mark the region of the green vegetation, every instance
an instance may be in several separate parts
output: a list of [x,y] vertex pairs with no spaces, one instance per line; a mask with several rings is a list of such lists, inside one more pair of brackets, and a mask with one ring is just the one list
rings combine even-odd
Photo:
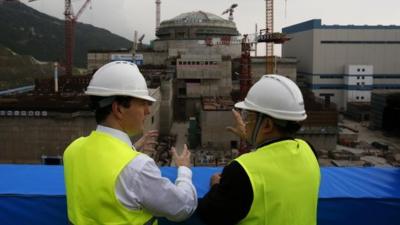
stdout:
[[[12,3],[5,3],[0,6],[0,44],[21,55],[31,55],[38,60],[43,61],[60,61],[65,58],[64,43],[64,21],[39,12],[21,3],[16,2]],[[86,68],[87,51],[93,49],[115,49],[128,48],[132,45],[129,40],[114,34],[104,29],[98,28],[88,24],[76,23],[75,37],[74,66]]]

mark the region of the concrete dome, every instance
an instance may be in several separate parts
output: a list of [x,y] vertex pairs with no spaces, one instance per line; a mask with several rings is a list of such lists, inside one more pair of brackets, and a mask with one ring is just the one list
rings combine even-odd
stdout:
[[162,21],[156,35],[161,39],[191,39],[202,38],[212,36],[236,36],[240,35],[236,28],[236,24],[232,21],[226,20],[221,17],[211,13],[200,11],[195,12],[190,12],[181,14],[169,20]]

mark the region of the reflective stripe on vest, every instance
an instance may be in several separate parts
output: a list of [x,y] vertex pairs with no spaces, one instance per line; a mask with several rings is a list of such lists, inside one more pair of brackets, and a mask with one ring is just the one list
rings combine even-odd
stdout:
[[83,137],[76,140],[70,144],[64,153],[64,170],[67,199],[68,216],[71,222],[75,225],[109,224],[128,225],[136,225],[153,224],[154,221],[152,215],[144,210],[131,210],[123,206],[117,198],[115,194],[115,187],[118,176],[124,167],[132,160],[140,154],[132,149],[132,147],[120,140],[105,133],[94,131],[87,137]]
[[253,152],[245,154],[235,159],[243,167],[250,179],[253,191],[253,200],[249,214],[238,224],[267,225],[316,225],[316,219],[318,194],[320,179],[320,172],[317,160],[312,151],[307,143],[299,139],[287,140],[272,143],[262,147]]

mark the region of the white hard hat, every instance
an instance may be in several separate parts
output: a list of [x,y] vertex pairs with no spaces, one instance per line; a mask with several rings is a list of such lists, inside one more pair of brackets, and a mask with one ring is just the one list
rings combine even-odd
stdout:
[[122,61],[115,61],[107,64],[98,69],[93,76],[85,93],[85,94],[89,95],[98,96],[129,96],[153,102],[157,101],[152,97],[149,94],[146,82],[143,76],[135,64],[130,62]]
[[235,107],[242,109],[254,111],[264,114],[276,119],[290,121],[304,121],[307,117],[304,107],[304,103],[302,94],[299,88],[292,80],[280,75],[270,74],[272,75],[265,75],[251,87],[244,101],[236,103]]

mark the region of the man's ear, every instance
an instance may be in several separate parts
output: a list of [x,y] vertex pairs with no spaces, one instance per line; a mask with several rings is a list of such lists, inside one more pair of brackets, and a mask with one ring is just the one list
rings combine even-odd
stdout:
[[275,125],[274,124],[272,119],[267,117],[268,118],[265,118],[262,124],[261,129],[262,133],[265,134],[270,134],[273,130]]
[[119,105],[115,100],[112,104],[112,112],[116,118],[120,120],[122,117],[122,109],[121,105]]

